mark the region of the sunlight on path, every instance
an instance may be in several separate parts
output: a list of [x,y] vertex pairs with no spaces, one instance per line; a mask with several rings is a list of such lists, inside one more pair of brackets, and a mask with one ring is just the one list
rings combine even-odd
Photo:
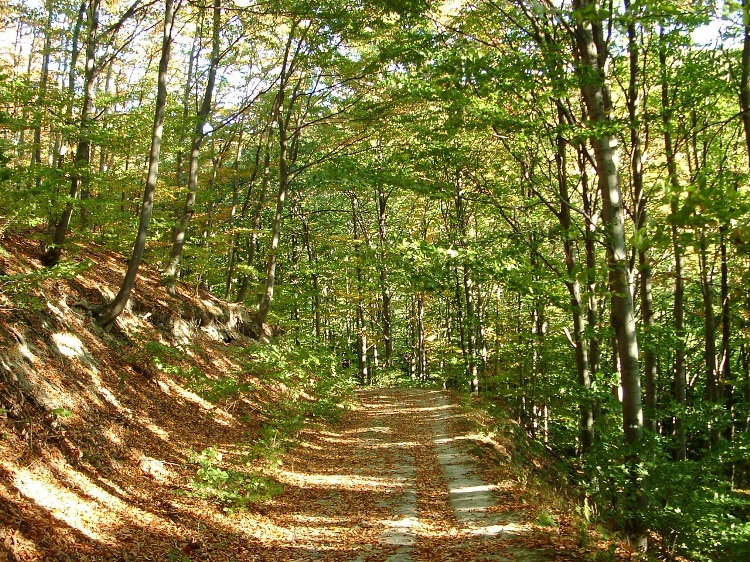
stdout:
[[529,531],[518,516],[499,509],[495,485],[485,482],[473,458],[466,449],[466,437],[457,434],[452,428],[451,419],[459,415],[458,407],[450,404],[446,393],[433,390],[365,390],[359,394],[363,408],[359,415],[372,414],[371,429],[359,435],[368,448],[378,450],[388,468],[381,476],[385,480],[402,482],[404,487],[399,495],[382,498],[377,505],[390,509],[392,516],[377,522],[385,527],[378,537],[379,544],[390,549],[378,558],[372,551],[358,556],[351,562],[363,562],[367,560],[386,560],[394,562],[410,562],[414,560],[499,560],[522,562],[540,562],[548,559],[538,553],[503,543],[508,539],[521,537]]
[[460,408],[452,404],[446,392],[412,389],[369,389],[358,392],[359,403],[337,427],[311,429],[304,435],[296,454],[277,472],[287,489],[285,494],[287,510],[268,514],[277,526],[275,548],[264,538],[267,551],[259,560],[362,562],[466,562],[475,561],[542,562],[548,559],[528,546],[531,527],[511,505],[503,503],[514,483],[504,482],[500,485],[486,480],[470,448],[477,442],[457,429],[465,426]]

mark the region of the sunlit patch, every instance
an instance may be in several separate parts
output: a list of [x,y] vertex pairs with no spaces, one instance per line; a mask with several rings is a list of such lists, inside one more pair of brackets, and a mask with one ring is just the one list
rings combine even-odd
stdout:
[[154,424],[148,419],[142,416],[138,418],[137,423],[142,425],[168,444],[170,443],[170,437],[168,432],[162,428]]
[[496,490],[496,486],[492,485],[478,485],[474,486],[467,486],[455,488],[451,488],[450,491],[451,494],[466,494],[482,492],[488,492]]
[[194,327],[190,322],[181,318],[175,318],[171,330],[173,339],[177,345],[190,345],[193,339]]
[[348,525],[352,523],[351,518],[347,517],[341,517],[303,514],[292,514],[287,517],[288,521],[304,524],[323,525]]
[[294,472],[282,470],[279,474],[287,483],[307,488],[324,488],[346,490],[388,490],[406,487],[406,483],[403,479],[397,478],[388,478],[368,477],[359,475],[347,474],[335,474],[331,475]]
[[407,516],[399,519],[391,520],[382,520],[378,523],[394,528],[399,528],[406,529],[414,527],[420,524],[416,517]]
[[59,353],[64,356],[73,359],[77,359],[93,373],[98,373],[98,369],[96,365],[95,359],[79,338],[73,334],[69,333],[58,332],[51,335],[51,337]]
[[37,358],[31,351],[28,346],[24,341],[23,343],[19,343],[18,348],[19,353],[21,354],[23,358],[27,360],[29,363],[34,364]]
[[[210,410],[214,416],[212,421],[216,423],[227,427],[233,424],[235,420],[231,414],[217,407],[212,403],[206,400],[194,393],[175,383],[174,381],[167,379],[164,383],[169,390],[167,393],[169,394],[173,393],[187,401],[192,402],[200,406],[205,410]],[[160,384],[163,389],[165,388]]]
[[492,525],[470,529],[469,532],[471,535],[482,536],[495,536],[501,534],[521,534],[525,529],[520,525],[512,523],[509,523],[504,525]]
[[65,313],[59,308],[52,303],[53,302],[48,301],[47,303],[47,307],[54,315],[58,320],[63,321],[65,320]]
[[369,449],[406,449],[420,446],[418,442],[410,441],[393,442],[383,443],[374,443],[370,441],[366,441],[361,445]]
[[85,500],[76,494],[66,489],[54,485],[41,479],[26,469],[20,469],[16,475],[14,482],[15,487],[25,496],[31,499],[38,505],[48,510],[52,516],[80,532],[89,538],[95,540],[103,540],[97,529],[99,525],[98,507],[97,502]]
[[117,445],[121,445],[122,441],[120,437],[114,430],[110,429],[109,429],[104,432],[104,436],[112,443]]

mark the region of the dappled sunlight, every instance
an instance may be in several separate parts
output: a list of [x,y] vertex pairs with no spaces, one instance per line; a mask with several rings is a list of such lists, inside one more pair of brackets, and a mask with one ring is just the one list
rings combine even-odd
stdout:
[[28,345],[25,341],[18,342],[17,350],[25,360],[32,364],[34,364],[38,359],[36,355],[32,352]]
[[477,536],[495,536],[505,534],[517,535],[528,531],[530,527],[512,523],[504,525],[491,525],[468,529],[469,534]]
[[156,436],[163,441],[168,444],[170,443],[170,437],[169,433],[164,429],[153,423],[151,419],[143,415],[139,415],[141,416],[136,416],[136,422],[140,425],[147,429]]
[[419,443],[414,441],[397,441],[385,443],[381,443],[369,441],[364,441],[362,446],[371,449],[393,449],[400,450],[412,448],[419,446]]
[[182,386],[171,379],[159,380],[161,387],[169,394],[173,394],[181,398],[186,401],[191,402],[199,406],[205,410],[210,411],[213,417],[212,421],[221,425],[228,426],[235,423],[234,417],[229,413],[209,401],[186,389]]
[[60,485],[48,475],[39,474],[27,469],[21,469],[14,475],[13,484],[19,492],[45,509],[55,518],[93,540],[103,540],[106,536],[102,534],[101,525],[100,501],[111,507],[115,502],[114,498],[100,491],[95,492],[92,486],[86,486],[85,492],[91,499],[84,499],[78,494]]
[[289,470],[279,470],[277,474],[280,480],[284,483],[296,485],[307,489],[312,488],[338,490],[365,490],[384,491],[402,488],[407,484],[402,478],[372,477],[346,473],[338,474],[322,474],[298,472]]
[[67,357],[77,358],[86,355],[88,352],[79,338],[73,334],[69,333],[52,333],[52,339],[56,346],[58,351],[63,355]]
[[496,490],[498,486],[492,485],[477,485],[473,486],[449,487],[449,494],[470,494],[478,492],[486,492]]

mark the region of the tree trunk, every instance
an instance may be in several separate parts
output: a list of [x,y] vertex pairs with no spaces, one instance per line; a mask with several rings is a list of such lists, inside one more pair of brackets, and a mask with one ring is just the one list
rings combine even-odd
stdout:
[[[734,388],[731,382],[732,372],[730,359],[731,349],[731,328],[728,251],[726,238],[729,229],[727,225],[723,225],[720,229],[721,236],[720,241],[721,275],[721,349],[719,369],[719,395],[724,401],[726,409],[731,420],[734,399],[733,394]],[[731,440],[733,432],[733,424],[729,423],[725,430],[725,437]]]
[[582,195],[585,217],[585,227],[584,238],[586,269],[586,292],[587,296],[586,309],[586,320],[590,335],[588,339],[589,349],[589,360],[592,382],[601,370],[601,355],[599,333],[599,308],[597,300],[597,250],[596,231],[597,225],[593,222],[595,214],[595,205],[594,196],[589,187],[588,175],[584,151],[586,147],[578,146],[578,166],[581,179]]
[[393,367],[393,345],[391,323],[391,294],[388,285],[388,271],[387,266],[388,258],[386,250],[387,244],[387,201],[388,197],[380,184],[378,184],[377,189],[378,211],[378,230],[380,255],[378,264],[382,306],[381,310],[382,330],[385,356],[384,360],[386,369]]
[[[713,405],[719,401],[719,387],[716,360],[716,325],[713,304],[713,276],[708,259],[708,247],[705,233],[700,234],[700,253],[699,257],[701,288],[701,292],[703,300],[704,332],[704,364],[706,380],[706,397]],[[718,442],[720,434],[717,424],[715,411],[711,416],[710,433],[711,445],[715,446]]]
[[357,214],[357,199],[355,195],[352,195],[351,203],[354,247],[354,255],[357,287],[356,294],[357,357],[358,363],[358,376],[361,384],[370,384],[370,372],[368,368],[367,353],[367,325],[365,315],[365,309],[363,299],[364,281],[361,263],[360,249],[359,222]]
[[87,10],[88,18],[88,24],[86,47],[86,59],[83,89],[83,98],[75,160],[75,168],[72,174],[69,194],[65,209],[57,223],[51,244],[46,250],[43,260],[44,265],[52,266],[57,264],[61,256],[62,246],[66,238],[75,206],[75,201],[79,198],[81,190],[81,183],[88,181],[88,170],[90,159],[90,126],[94,118],[94,93],[95,79],[99,69],[96,63],[96,55],[100,0],[91,0]]
[[303,214],[302,225],[303,239],[307,254],[309,266],[312,268],[311,278],[313,293],[314,328],[316,340],[322,342],[322,334],[321,297],[319,281],[319,277],[317,273],[317,258],[313,249],[312,245],[309,225],[306,217]]
[[[239,183],[238,179],[239,163],[242,156],[242,134],[244,130],[244,122],[241,120],[239,137],[237,141],[237,148],[232,168],[232,178],[231,182],[232,190],[232,202],[230,210],[230,215],[228,223],[228,230],[230,234],[229,245],[227,252],[227,260],[226,279],[224,297],[228,301],[233,288],[233,282],[237,255],[238,236],[234,231],[237,219],[237,210],[239,203]],[[257,169],[257,157],[256,159],[256,171]],[[248,183],[252,184],[253,179]]]
[[468,263],[464,261],[463,268],[463,290],[466,308],[466,320],[467,324],[466,329],[467,353],[466,378],[469,382],[470,392],[478,392],[479,388],[478,373],[477,368],[475,322],[475,313],[474,283],[471,273],[471,269]]
[[[258,235],[261,225],[262,216],[266,203],[271,174],[270,163],[270,133],[266,144],[261,183],[255,207],[253,212],[251,224],[251,231],[247,245],[247,250],[246,267],[253,268],[255,263]],[[245,301],[248,288],[250,281],[247,274],[242,276],[235,301],[241,303]],[[250,194],[249,189],[243,208],[243,216],[246,212],[246,205],[249,205]]]
[[[48,84],[51,49],[51,30],[53,15],[53,8],[51,0],[45,1],[45,7],[47,11],[47,17],[45,21],[44,38],[43,56],[38,94],[36,104],[36,110],[39,112],[35,119],[34,136],[31,165],[32,169],[41,165],[41,139],[42,123],[41,110],[45,107]],[[36,187],[39,188],[41,184],[41,176],[38,169],[35,178]]]
[[749,168],[750,166],[750,2],[747,0],[742,0],[743,28],[743,45],[741,61],[742,61],[740,93],[740,100],[741,114],[745,137]]
[[138,231],[126,274],[120,289],[114,300],[99,314],[98,321],[103,327],[109,327],[124,309],[136,280],[139,267],[144,252],[148,234],[148,229],[153,207],[154,195],[158,177],[160,152],[167,95],[167,76],[171,45],[174,10],[174,0],[165,0],[164,25],[161,59],[159,64],[157,97],[151,144],[148,163],[148,172],[140,215]]
[[424,322],[425,307],[424,296],[421,292],[417,295],[416,306],[416,323],[417,345],[416,355],[417,363],[417,377],[419,381],[426,381],[428,376],[428,366],[426,344],[426,338]]
[[[567,173],[567,144],[561,133],[558,133],[557,140],[556,162],[558,178],[558,188],[560,199],[560,210],[558,218],[564,233],[564,251],[568,280],[566,284],[570,297],[570,302],[573,318],[573,344],[575,348],[575,355],[577,374],[583,397],[579,406],[580,424],[581,452],[584,454],[590,450],[594,440],[593,421],[593,411],[591,397],[591,375],[589,365],[589,355],[585,332],[584,306],[581,293],[581,284],[578,278],[579,265],[577,259],[574,244]],[[564,120],[562,113],[558,111],[558,118],[561,126]]]
[[262,326],[265,322],[269,313],[273,297],[275,284],[277,260],[277,251],[280,239],[282,216],[286,197],[289,186],[289,143],[288,128],[297,94],[296,90],[292,95],[285,113],[285,107],[286,89],[288,81],[289,60],[294,34],[297,27],[295,23],[289,31],[279,83],[279,88],[272,112],[274,116],[278,127],[279,153],[278,163],[279,169],[279,188],[276,199],[276,210],[272,226],[271,242],[269,246],[266,270],[266,277],[258,303],[256,317],[258,324]]
[[[653,333],[655,325],[652,286],[652,269],[648,241],[648,196],[645,191],[643,177],[643,150],[641,138],[641,102],[639,93],[640,81],[639,57],[640,51],[635,18],[629,16],[627,28],[629,64],[629,79],[627,95],[627,103],[630,125],[631,159],[630,165],[636,211],[635,218],[638,246],[638,267],[640,278],[640,298],[641,320],[644,334],[643,357],[643,367],[645,382],[645,426],[655,434],[657,430],[657,393],[656,389],[657,373],[656,355],[654,350]],[[631,12],[631,0],[625,0],[626,11]]]
[[190,224],[194,211],[198,185],[198,175],[200,151],[205,134],[204,129],[210,114],[220,54],[221,4],[221,0],[213,0],[212,51],[207,82],[200,108],[198,112],[190,148],[187,196],[179,225],[175,229],[169,263],[164,274],[168,291],[172,295],[180,270],[180,263],[187,237]]
[[[610,261],[609,266],[609,285],[611,304],[611,322],[615,333],[619,358],[622,393],[623,430],[627,442],[634,446],[641,441],[643,426],[643,418],[637,336],[634,310],[629,283],[629,270],[625,231],[623,201],[616,159],[616,138],[605,132],[610,126],[611,100],[605,74],[605,63],[609,55],[600,25],[606,18],[601,19],[597,5],[589,0],[574,0],[574,8],[584,14],[594,11],[592,19],[579,20],[575,24],[578,58],[581,64],[581,91],[596,135],[591,140],[596,161],[603,207],[602,218],[606,230]],[[647,537],[642,519],[644,494],[638,481],[638,454],[635,449],[631,458],[629,489],[624,493],[633,513],[628,522],[628,531],[635,548],[646,551]]]
[[671,106],[669,98],[669,87],[664,32],[662,28],[659,38],[660,44],[659,48],[662,114],[665,154],[671,191],[670,204],[670,227],[674,260],[674,303],[673,310],[675,337],[676,342],[673,369],[674,384],[673,397],[679,411],[674,420],[675,448],[675,460],[686,460],[686,434],[682,411],[686,405],[686,368],[684,334],[684,293],[683,250],[679,235],[679,230],[676,218],[680,204],[679,200],[680,186],[677,171],[677,165],[672,136],[673,127]]
[[273,298],[276,277],[277,253],[280,240],[282,216],[284,206],[288,188],[288,174],[286,168],[286,138],[280,141],[281,150],[280,157],[280,185],[276,200],[276,209],[272,226],[272,232],[268,255],[266,270],[266,276],[263,293],[260,298],[256,317],[259,324],[264,324],[268,316]]
[[199,19],[196,25],[188,61],[188,67],[183,96],[182,119],[178,144],[179,148],[176,154],[175,179],[175,184],[178,190],[182,187],[184,178],[183,169],[184,152],[181,148],[185,145],[187,133],[187,124],[189,119],[191,94],[195,73],[195,69],[199,52],[199,46],[205,13],[205,9],[201,9],[199,15]]

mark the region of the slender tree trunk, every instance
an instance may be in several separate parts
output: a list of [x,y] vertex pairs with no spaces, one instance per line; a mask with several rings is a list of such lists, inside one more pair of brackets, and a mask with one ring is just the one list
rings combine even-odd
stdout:
[[238,237],[234,231],[237,219],[237,210],[239,203],[239,183],[238,178],[239,162],[242,156],[242,133],[244,129],[242,121],[241,124],[239,137],[237,141],[237,148],[232,168],[232,178],[231,182],[232,190],[232,201],[228,226],[228,230],[230,234],[229,245],[227,252],[227,263],[226,278],[224,298],[228,300],[232,291],[236,261]]
[[[464,379],[468,384],[472,392],[478,391],[478,378],[476,362],[475,317],[474,283],[470,265],[465,256],[461,271],[462,285],[462,298],[465,312],[462,329],[462,349],[464,349],[465,367]],[[459,172],[457,172],[456,182],[455,221],[459,247],[466,249],[468,244],[468,214],[465,208],[464,190]]]
[[588,339],[589,349],[589,359],[592,382],[601,370],[601,355],[599,335],[599,309],[597,299],[597,251],[596,230],[597,226],[594,222],[595,205],[594,196],[589,187],[588,175],[584,151],[586,147],[578,146],[578,165],[581,182],[585,219],[584,245],[585,249],[586,273],[586,320],[590,335]]
[[424,322],[425,308],[424,296],[421,292],[417,294],[416,305],[416,322],[417,344],[416,356],[417,360],[417,378],[421,381],[426,381],[428,376],[428,366],[426,344],[426,338]]
[[[713,276],[708,258],[708,246],[705,233],[700,234],[700,253],[699,257],[701,288],[701,292],[703,300],[704,332],[704,364],[706,380],[706,397],[713,405],[719,401],[719,386],[716,359],[717,359],[716,346],[716,324],[713,303]],[[711,445],[715,446],[719,439],[720,433],[717,426],[716,415],[712,412],[710,432]]]
[[[464,372],[468,372],[468,352],[466,340],[466,327],[464,309],[465,302],[462,296],[462,292],[461,281],[458,268],[452,268],[455,281],[454,286],[454,305],[456,316],[456,323],[458,328],[459,342],[464,365]],[[447,382],[448,388],[457,389],[461,388],[463,382],[460,377],[450,378]]]
[[742,0],[743,28],[743,45],[741,61],[742,63],[740,93],[740,104],[743,127],[745,135],[746,148],[748,157],[748,164],[750,168],[750,4],[749,0]]
[[664,33],[662,28],[659,38],[660,43],[659,52],[661,80],[661,96],[665,154],[671,191],[670,204],[670,228],[674,258],[674,295],[673,318],[676,342],[673,369],[674,384],[673,397],[679,411],[675,416],[674,423],[675,445],[675,460],[686,460],[686,434],[682,411],[687,405],[686,367],[684,333],[684,296],[683,249],[676,217],[680,208],[679,194],[681,190],[677,170],[677,164],[672,135],[673,127],[667,70],[667,58]]
[[184,176],[183,171],[184,161],[184,154],[182,149],[185,145],[188,127],[187,127],[190,111],[191,93],[193,85],[201,35],[205,13],[205,9],[201,9],[199,13],[199,19],[196,25],[188,61],[188,67],[183,96],[183,103],[182,120],[180,130],[180,135],[178,145],[181,148],[177,150],[175,172],[175,184],[178,190],[183,186]]
[[165,276],[168,292],[173,294],[176,281],[179,276],[181,259],[188,234],[188,230],[194,213],[198,184],[198,175],[200,151],[205,134],[205,128],[211,109],[220,54],[221,0],[213,0],[212,50],[207,82],[200,109],[199,109],[191,142],[189,164],[187,196],[179,225],[175,230],[169,264],[165,271]]
[[152,212],[155,192],[158,177],[160,152],[164,118],[167,98],[167,76],[171,45],[174,11],[174,0],[165,0],[164,15],[164,26],[161,57],[159,65],[157,95],[151,145],[148,163],[148,172],[140,215],[138,231],[126,274],[120,289],[114,300],[99,314],[98,321],[103,327],[109,327],[125,308],[131,292],[136,282],[137,274],[144,251],[148,235],[148,228]]
[[288,127],[290,122],[297,93],[296,88],[292,95],[285,112],[286,89],[288,81],[289,60],[296,24],[289,31],[279,83],[279,88],[272,112],[276,120],[278,129],[279,149],[278,165],[279,169],[279,187],[276,199],[276,210],[272,226],[272,234],[268,252],[266,271],[266,277],[263,287],[263,291],[259,299],[256,317],[258,324],[262,326],[265,322],[269,313],[273,297],[275,284],[277,260],[277,253],[281,231],[282,215],[289,186],[289,142]]
[[280,171],[280,187],[276,199],[276,209],[272,225],[272,231],[271,240],[268,252],[268,257],[266,269],[266,276],[263,293],[260,298],[256,317],[259,324],[265,323],[272,304],[275,285],[277,260],[277,255],[281,232],[282,215],[288,188],[288,174],[286,168],[286,139],[281,140]]
[[[29,112],[31,108],[30,104],[25,103],[21,105],[21,114],[19,122],[20,126],[20,131],[17,146],[18,160],[21,161],[26,157],[26,138],[27,124],[32,121],[29,117]],[[30,85],[32,81],[31,75],[32,73],[33,60],[36,52],[36,43],[39,32],[35,25],[32,29],[32,36],[28,51],[26,74],[26,82]],[[17,31],[16,44],[17,49],[20,50],[21,30],[22,26],[19,21],[19,26]],[[34,155],[33,140],[30,161],[33,165]]]
[[[251,175],[247,182],[247,186],[238,219],[244,225],[248,219],[248,213],[256,179],[260,171],[260,156],[264,146],[263,137],[264,132],[259,140],[255,153],[254,162]],[[231,290],[234,284],[234,279],[237,262],[241,259],[241,231],[234,232],[230,243],[230,265],[228,273],[226,299],[230,300]],[[234,302],[244,302],[245,294],[248,284],[248,273],[242,273],[239,277],[238,293]],[[262,207],[265,203],[265,198],[268,182],[266,181],[263,191],[256,196],[260,200],[256,203]],[[270,173],[269,166],[268,142],[265,142],[266,158],[264,172],[264,178]],[[235,175],[233,179],[233,188],[237,188],[238,179]],[[236,161],[236,174],[239,170],[239,157]],[[249,262],[245,263],[248,267],[253,264]],[[247,259],[250,257],[249,247]]]
[[[567,143],[562,134],[558,132],[557,141],[556,162],[558,178],[558,189],[560,197],[560,210],[558,218],[564,233],[564,252],[567,272],[569,279],[566,283],[568,289],[573,318],[573,344],[575,348],[575,356],[578,380],[583,396],[579,409],[580,414],[581,450],[583,454],[587,453],[593,444],[594,436],[593,424],[594,420],[591,396],[591,376],[589,364],[589,352],[585,332],[584,306],[581,291],[581,284],[578,278],[579,267],[574,244],[567,173]],[[563,124],[564,120],[562,113],[558,112],[559,123]]]
[[361,384],[370,384],[370,372],[368,367],[367,354],[367,326],[365,314],[364,299],[364,278],[361,264],[362,260],[360,253],[360,238],[358,225],[359,221],[357,214],[357,199],[355,195],[352,195],[351,203],[354,246],[354,254],[356,274],[357,290],[356,315],[357,335],[357,346],[358,376]]
[[523,352],[518,371],[518,385],[517,389],[518,407],[518,419],[520,424],[525,425],[529,417],[528,412],[528,406],[530,394],[527,397],[527,360],[528,354],[525,348],[525,341],[524,310],[522,298],[520,292],[516,294],[516,317],[517,321],[516,330],[516,344],[518,352]]
[[81,190],[81,183],[88,181],[90,154],[90,133],[89,129],[94,118],[94,93],[95,79],[99,69],[96,63],[96,55],[100,0],[91,0],[87,8],[88,22],[86,49],[86,62],[84,75],[83,96],[79,126],[79,135],[75,157],[75,168],[72,174],[68,201],[62,214],[57,223],[51,244],[47,249],[42,261],[47,265],[56,265],[60,259],[62,247],[66,238],[75,206],[75,201],[79,199]]
[[[256,259],[256,254],[258,242],[258,235],[261,225],[263,211],[266,205],[267,196],[271,178],[270,159],[270,131],[265,147],[265,153],[262,171],[261,183],[258,194],[251,221],[251,231],[247,245],[247,251],[246,266],[249,268],[254,268]],[[235,302],[245,302],[247,292],[250,280],[246,273],[241,278]],[[249,190],[246,198],[245,205],[249,204],[250,195]],[[246,207],[243,207],[243,216],[246,211]]]
[[469,383],[471,392],[479,392],[479,386],[476,355],[475,319],[476,313],[475,309],[474,286],[474,282],[471,273],[470,265],[465,261],[462,267],[463,271],[463,290],[466,309],[466,324],[467,355],[468,361],[465,376]]
[[[719,396],[725,400],[725,407],[731,420],[733,416],[732,412],[734,399],[733,393],[734,388],[731,382],[732,378],[732,372],[730,359],[731,349],[731,327],[729,277],[728,250],[726,242],[728,226],[724,225],[720,228],[721,286],[721,352],[719,370],[720,375],[719,382]],[[733,423],[729,423],[725,431],[725,437],[731,440],[733,432]]]
[[387,248],[387,199],[389,198],[379,183],[377,189],[378,211],[378,235],[380,255],[378,264],[382,306],[381,312],[382,316],[382,330],[384,342],[385,362],[385,367],[390,369],[393,365],[393,347],[391,321],[391,293],[388,286],[388,271],[387,267],[388,259],[386,248]]
[[[641,102],[639,92],[641,77],[639,65],[640,48],[635,17],[629,17],[627,26],[629,65],[629,78],[627,100],[630,125],[631,157],[631,174],[636,208],[635,219],[638,240],[638,267],[640,278],[640,309],[645,341],[643,347],[643,367],[645,382],[644,404],[645,408],[645,426],[655,434],[657,430],[657,393],[656,389],[657,375],[657,366],[653,340],[653,332],[655,325],[652,286],[652,269],[648,241],[648,196],[645,191],[643,177],[643,150],[641,136]],[[625,0],[626,11],[631,12],[631,0]]]
[[[35,119],[34,136],[31,166],[32,168],[41,166],[41,152],[42,110],[45,106],[49,77],[49,71],[51,51],[51,30],[53,15],[53,6],[51,0],[46,0],[45,5],[47,12],[47,17],[45,21],[44,39],[43,56],[37,100],[37,111],[39,112]],[[41,184],[41,178],[40,171],[36,170],[35,182],[37,189]]]
[[[627,443],[635,446],[641,441],[643,427],[643,418],[637,336],[634,310],[629,283],[629,268],[626,244],[623,201],[616,159],[616,139],[605,132],[609,126],[612,105],[605,74],[605,65],[609,55],[601,27],[606,18],[599,19],[599,6],[589,0],[574,0],[574,8],[582,13],[595,12],[590,21],[577,21],[575,25],[578,57],[581,64],[581,90],[592,124],[598,135],[591,139],[596,161],[603,207],[602,218],[606,231],[610,258],[609,269],[609,285],[611,304],[611,321],[615,334],[619,359],[622,391],[623,429]],[[628,531],[635,548],[646,551],[647,537],[642,517],[645,495],[638,481],[638,454],[634,451],[630,471],[629,488],[626,492],[626,501],[630,502],[633,515],[628,522]]]
[[317,341],[322,341],[322,320],[321,309],[322,309],[319,277],[317,273],[317,258],[313,249],[311,238],[309,225],[306,217],[303,217],[302,224],[303,237],[309,264],[312,270],[311,278],[313,293],[313,302],[314,324],[315,335]]
[[[742,342],[740,349],[740,363],[743,375],[742,388],[742,393],[743,401],[746,407],[743,431],[750,433],[750,408],[746,405],[750,405],[750,346],[746,340]],[[745,310],[750,310],[750,290],[746,289],[744,300]],[[748,328],[748,322],[746,318],[744,322],[744,327]],[[746,263],[746,267],[750,268],[750,258]]]

